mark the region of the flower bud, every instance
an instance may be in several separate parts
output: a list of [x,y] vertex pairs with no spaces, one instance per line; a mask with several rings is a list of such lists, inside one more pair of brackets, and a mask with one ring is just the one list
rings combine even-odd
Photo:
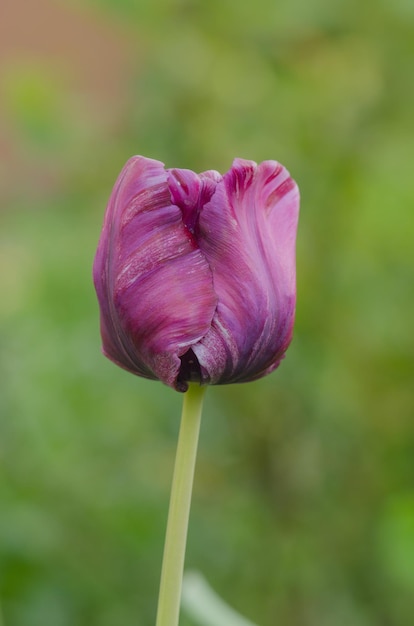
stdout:
[[186,391],[191,381],[207,384],[222,384],[252,381],[272,372],[280,363],[292,338],[296,300],[295,247],[299,205],[299,190],[284,167],[275,161],[266,161],[258,164],[237,158],[228,172],[222,176],[216,170],[199,174],[183,169],[166,169],[161,162],[136,155],[128,161],[121,172],[110,197],[93,269],[95,287],[100,305],[103,352],[113,362],[137,375],[161,381],[179,391]]

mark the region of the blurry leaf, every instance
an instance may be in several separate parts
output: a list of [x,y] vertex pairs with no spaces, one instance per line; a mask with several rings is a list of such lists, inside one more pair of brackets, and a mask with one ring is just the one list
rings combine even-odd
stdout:
[[212,589],[205,580],[202,575],[197,572],[186,572],[183,581],[182,604],[183,608],[193,617],[200,626],[255,626],[251,621],[246,619],[225,603]]
[[379,526],[379,549],[382,560],[382,565],[385,573],[394,583],[408,591],[414,593],[414,493],[395,495],[388,504],[381,518]]

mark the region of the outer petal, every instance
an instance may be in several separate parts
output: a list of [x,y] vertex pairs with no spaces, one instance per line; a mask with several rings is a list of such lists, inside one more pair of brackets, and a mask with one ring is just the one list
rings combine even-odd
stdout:
[[299,205],[299,194],[297,186],[283,167],[275,161],[265,161],[258,166],[253,162],[236,159],[231,169],[218,184],[211,200],[201,211],[199,222],[199,244],[213,271],[214,287],[218,297],[218,306],[209,332],[192,348],[200,364],[205,381],[217,384],[249,381],[263,376],[276,368],[291,341],[296,301],[295,270],[295,244]]
[[185,391],[187,385],[177,381],[182,355],[208,332],[217,302],[213,287],[211,271],[193,236],[184,223],[181,209],[172,203],[166,172],[161,162],[137,156],[129,160],[118,178],[109,201],[94,265],[94,280],[101,310],[101,330],[104,353],[117,364],[138,375],[161,380],[167,384]]

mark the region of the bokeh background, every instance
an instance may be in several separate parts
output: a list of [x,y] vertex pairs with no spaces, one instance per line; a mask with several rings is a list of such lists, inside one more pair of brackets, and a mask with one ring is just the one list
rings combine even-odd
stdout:
[[[82,0],[2,0],[0,24],[0,390],[0,601],[3,626],[151,626],[154,622],[169,493],[182,397],[159,383],[141,380],[119,370],[101,355],[97,306],[91,280],[91,267],[108,195],[125,160],[138,153],[164,161],[168,167],[227,170],[236,155],[258,161],[272,157],[284,163],[299,183],[302,199],[298,246],[298,307],[294,342],[279,370],[267,378],[247,385],[211,388],[207,394],[198,459],[186,565],[201,572],[227,602],[260,626],[410,626],[414,616],[414,344],[413,323],[414,149],[414,4],[409,0],[286,0],[208,0]],[[182,626],[197,626],[183,613]]]

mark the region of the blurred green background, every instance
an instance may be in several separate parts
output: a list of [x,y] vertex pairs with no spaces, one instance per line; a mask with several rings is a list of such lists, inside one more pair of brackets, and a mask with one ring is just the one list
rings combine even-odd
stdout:
[[[414,393],[413,389],[414,221],[413,153],[414,125],[414,4],[409,0],[330,0],[180,1],[89,0],[82,2],[4,0],[0,30],[0,240],[0,603],[4,626],[151,626],[154,622],[169,493],[182,397],[159,383],[138,379],[115,367],[101,355],[97,306],[91,280],[91,267],[108,195],[125,160],[137,153],[164,161],[168,167],[228,170],[235,155],[257,161],[274,158],[286,165],[300,185],[302,199],[298,246],[298,307],[294,341],[280,369],[266,379],[242,386],[214,387],[208,391],[202,428],[187,552],[187,567],[200,570],[225,600],[260,626],[412,626],[414,614]],[[196,626],[183,614],[182,626]]]

